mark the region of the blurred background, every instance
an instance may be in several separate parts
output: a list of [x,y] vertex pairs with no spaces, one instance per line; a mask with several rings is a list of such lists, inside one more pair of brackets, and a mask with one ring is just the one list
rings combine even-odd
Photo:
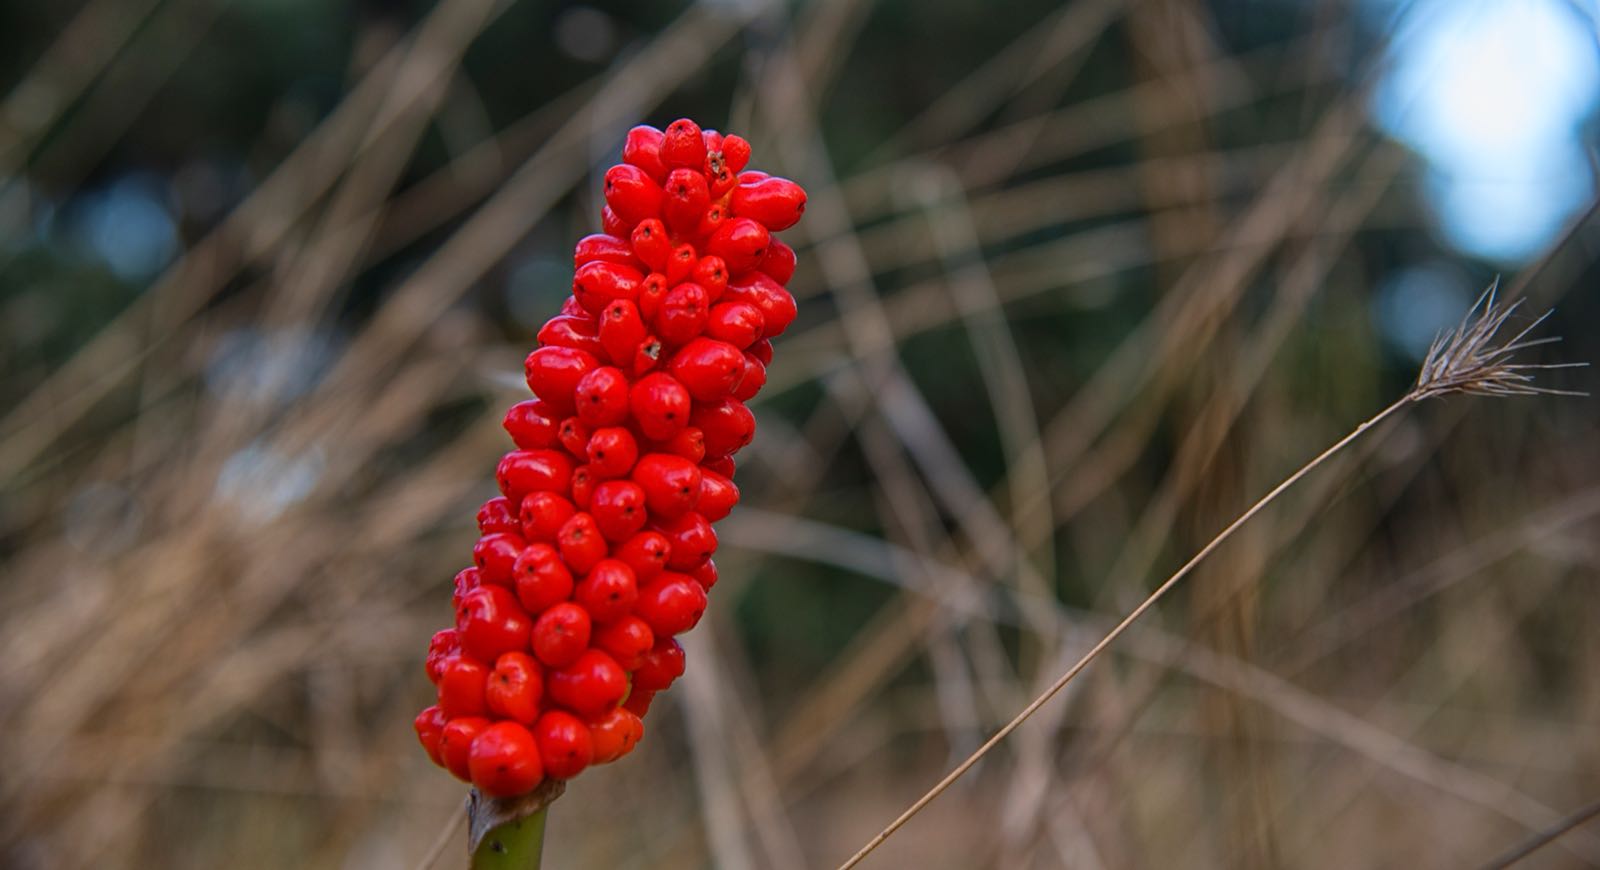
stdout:
[[[1567,341],[1532,352],[1537,362],[1600,360],[1593,147],[1600,65],[1594,0],[1009,0],[1005,4],[863,0],[560,3],[535,0],[74,0],[0,3],[0,867],[376,868],[461,865],[460,786],[423,756],[410,722],[432,693],[420,665],[430,634],[451,620],[450,577],[470,560],[476,505],[493,494],[502,409],[523,396],[519,362],[568,289],[573,241],[598,227],[599,179],[632,124],[687,117],[752,139],[756,166],[799,179],[812,193],[806,220],[785,236],[799,250],[800,319],[781,341],[738,478],[745,501],[725,523],[710,617],[689,637],[689,675],[654,705],[639,752],[580,778],[553,809],[546,868],[835,867],[1013,714],[1147,592],[1272,484],[1407,389],[1423,351],[1497,276]],[[875,855],[869,867],[1457,867],[1486,863],[1600,798],[1600,414],[1592,398],[1432,401],[1360,443],[1264,513],[1049,706]],[[1600,867],[1600,826],[1588,824],[1539,851],[1527,866]],[[1541,374],[1547,386],[1595,391],[1592,369]]]

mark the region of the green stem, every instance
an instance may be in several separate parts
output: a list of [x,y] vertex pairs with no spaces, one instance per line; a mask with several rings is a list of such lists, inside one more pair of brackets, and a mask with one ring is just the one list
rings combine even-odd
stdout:
[[539,870],[540,866],[548,806],[528,816],[510,821],[490,829],[471,856],[470,870]]
[[499,799],[485,797],[474,788],[467,803],[470,870],[540,870],[548,807],[564,790],[565,782],[551,778],[532,793],[517,798]]

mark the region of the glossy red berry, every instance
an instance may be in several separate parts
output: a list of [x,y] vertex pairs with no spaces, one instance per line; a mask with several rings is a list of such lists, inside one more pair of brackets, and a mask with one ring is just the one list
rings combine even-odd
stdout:
[[535,395],[554,408],[569,412],[573,409],[573,392],[579,379],[600,364],[595,356],[587,352],[570,348],[552,346],[535,349],[525,360],[525,374],[528,385]]
[[641,584],[647,583],[665,568],[670,552],[670,544],[663,534],[653,531],[643,531],[631,537],[617,549],[616,557],[633,569],[637,582]]
[[660,156],[665,167],[669,170],[680,167],[699,169],[704,165],[707,152],[701,129],[696,123],[688,119],[680,119],[671,123],[665,130],[660,149]]
[[668,291],[654,320],[655,334],[669,345],[682,345],[701,333],[708,319],[710,300],[704,288],[694,282],[683,282]]
[[526,543],[519,535],[504,532],[483,535],[474,546],[474,560],[481,584],[507,586],[511,585],[515,563]]
[[607,204],[627,226],[661,215],[663,192],[661,186],[644,170],[628,164],[621,164],[612,167],[606,172],[604,182],[604,195]]
[[743,376],[746,365],[743,352],[732,344],[712,338],[698,337],[691,340],[672,356],[666,367],[667,372],[683,384],[695,401],[710,402],[726,398],[737,387]]
[[544,694],[544,681],[543,668],[525,651],[508,651],[499,657],[489,675],[485,693],[487,709],[496,717],[531,724],[538,718]]
[[635,614],[647,622],[657,637],[675,635],[692,629],[703,615],[707,602],[706,590],[690,576],[667,570],[640,591],[635,607]]
[[425,670],[431,682],[437,685],[441,678],[443,669],[450,659],[459,653],[460,645],[457,632],[454,628],[437,631],[432,636],[425,664]]
[[639,595],[634,573],[624,562],[614,559],[606,559],[599,562],[577,586],[574,595],[574,601],[588,612],[595,623],[607,623],[628,615]]
[[685,670],[685,657],[681,646],[670,636],[658,637],[653,648],[645,655],[641,664],[633,673],[633,688],[635,693],[661,691],[667,689]]
[[573,714],[558,710],[550,710],[542,715],[533,730],[546,775],[559,779],[570,779],[583,771],[591,763],[593,755],[592,739],[584,722]]
[[501,586],[481,586],[463,597],[458,630],[460,644],[465,652],[482,662],[491,662],[504,652],[526,649],[532,621],[511,590]]
[[511,406],[503,419],[503,426],[518,448],[529,450],[549,447],[555,444],[556,427],[559,417],[554,407],[540,399],[528,399]]
[[597,429],[590,437],[585,448],[591,472],[601,481],[626,476],[637,460],[638,452],[637,440],[626,427],[616,426]]
[[557,427],[559,445],[575,458],[581,458],[586,457],[587,443],[592,434],[589,426],[576,416],[570,416],[561,420]]
[[619,368],[604,366],[589,372],[576,384],[575,397],[579,419],[586,425],[593,428],[612,426],[622,422],[628,414],[629,380]]
[[630,240],[635,256],[653,272],[663,272],[672,248],[672,244],[666,225],[659,219],[653,217],[640,222],[633,230]]
[[585,574],[607,555],[608,546],[591,514],[580,511],[567,521],[558,534],[557,545],[562,558],[576,574]]
[[699,566],[693,569],[689,573],[708,593],[720,577],[713,559],[708,559]]
[[452,600],[454,608],[459,618],[463,598],[469,592],[482,584],[481,572],[474,566],[458,572],[453,581],[453,593]]
[[441,752],[441,744],[442,732],[448,721],[439,707],[435,705],[423,709],[414,720],[414,729],[421,744],[435,764],[443,766],[444,762]]
[[635,300],[638,296],[644,275],[632,267],[603,261],[596,261],[584,265],[576,271],[573,283],[574,296],[585,311],[597,317],[606,305],[615,300]]
[[664,440],[671,437],[689,423],[691,408],[691,398],[687,389],[675,379],[664,373],[656,372],[647,375],[635,383],[630,392],[630,409],[635,422],[644,436],[653,440]]
[[726,264],[720,257],[707,255],[699,259],[689,278],[704,287],[711,302],[718,302],[725,291],[729,280]]
[[696,406],[690,419],[693,424],[702,430],[705,440],[707,455],[715,457],[731,455],[750,443],[755,433],[755,418],[742,403],[731,398],[715,403],[701,404]]
[[787,284],[796,269],[797,259],[794,250],[786,244],[773,238],[769,243],[767,252],[760,262],[758,269],[781,285]]
[[628,688],[627,675],[611,656],[599,649],[588,649],[572,666],[550,673],[547,688],[552,701],[584,717],[598,716],[619,705]]
[[722,302],[712,307],[709,313],[706,332],[710,337],[726,343],[742,351],[763,337],[764,318],[760,310],[751,303],[741,302]]
[[647,714],[652,701],[657,692],[640,690],[636,684],[621,706],[621,708],[633,713],[642,719]]
[[693,508],[701,491],[701,470],[694,462],[683,457],[664,453],[649,453],[639,459],[631,475],[633,481],[642,488],[651,515],[659,519],[673,518]]
[[649,125],[640,125],[628,130],[622,154],[623,161],[645,171],[649,176],[658,181],[664,179],[666,172],[660,153],[663,137],[662,131]]
[[562,526],[577,510],[569,499],[550,491],[529,492],[523,499],[518,514],[518,525],[525,540],[530,543],[552,543]]
[[683,243],[675,246],[669,256],[664,278],[668,286],[674,286],[690,277],[692,271],[699,261],[700,257],[694,246],[688,243]]
[[714,471],[703,470],[700,494],[694,509],[709,522],[714,523],[726,517],[739,500],[739,490],[732,480]]
[[698,227],[711,201],[710,191],[705,176],[697,170],[686,168],[678,168],[670,171],[665,185],[662,206],[662,215],[668,228],[680,235],[693,233]]
[[597,356],[603,350],[598,338],[598,324],[593,317],[560,316],[548,321],[540,330],[536,338],[540,345],[565,347],[584,351]]
[[767,382],[767,373],[766,368],[754,354],[746,351],[744,355],[746,362],[744,373],[740,382],[731,393],[732,398],[741,402],[745,402],[755,397]]
[[609,763],[626,755],[643,737],[643,723],[639,716],[621,707],[616,707],[604,714],[589,725],[593,747],[593,764]]
[[443,669],[437,692],[438,705],[449,719],[484,715],[487,710],[485,696],[488,672],[484,665],[472,659],[458,656],[446,663]]
[[590,511],[600,532],[611,543],[621,543],[626,541],[643,527],[648,518],[644,491],[639,485],[629,480],[608,480],[597,485],[590,505]]
[[770,340],[764,339],[754,343],[746,350],[761,362],[763,366],[767,366],[771,365],[773,354],[772,346]]
[[705,456],[704,434],[696,427],[690,426],[681,430],[669,439],[652,445],[654,452],[660,452],[682,457],[698,464]]
[[573,664],[588,646],[592,630],[592,621],[587,611],[578,605],[570,602],[564,602],[553,606],[543,612],[535,623],[531,635],[532,650],[539,661],[550,668],[562,668]]
[[724,163],[733,173],[739,173],[745,169],[751,156],[751,147],[749,142],[741,136],[730,134],[724,137],[722,151]]
[[465,782],[471,782],[471,773],[469,765],[471,746],[478,736],[491,725],[489,720],[479,716],[451,718],[440,733],[439,750],[445,766],[453,775]]
[[599,321],[598,336],[607,357],[614,365],[625,368],[631,367],[636,350],[647,334],[645,322],[635,301],[614,300],[603,309]]
[[594,489],[599,481],[597,476],[587,463],[574,469],[569,493],[574,504],[581,511],[588,511],[591,507],[591,500]]
[[479,791],[491,797],[510,798],[529,793],[544,780],[543,764],[537,742],[527,727],[514,721],[499,721],[487,727],[472,742],[469,753],[469,778]]
[[541,542],[530,545],[519,556],[514,566],[516,592],[519,600],[528,613],[537,616],[553,606],[568,600],[575,586],[574,576],[553,545]]
[[766,226],[749,217],[734,217],[723,222],[706,241],[706,248],[709,253],[723,259],[731,273],[740,274],[754,269],[765,255],[770,239],[770,234]]
[[515,533],[519,531],[520,525],[516,515],[516,509],[510,499],[501,496],[489,500],[480,507],[477,516],[477,524],[481,534],[486,534],[506,532]]
[[603,233],[586,236],[575,245],[574,264],[575,269],[589,262],[600,261],[611,262],[636,268],[642,265],[634,253],[627,239]]
[[[754,272],[739,281],[730,285],[724,299],[728,301],[744,301],[754,305],[763,313],[763,337],[769,339],[784,332],[795,318],[797,310],[793,296],[773,279],[761,272]],[[770,363],[770,359],[763,360],[764,365]]]
[[644,656],[654,645],[654,635],[647,622],[632,614],[621,617],[596,629],[591,639],[594,646],[605,651],[625,670],[634,670],[642,663]]
[[536,450],[518,450],[505,454],[497,467],[496,478],[502,492],[508,499],[519,504],[526,494],[537,491],[564,491],[569,485],[574,462],[567,454],[557,450],[540,449]]
[[716,552],[717,538],[710,523],[699,512],[691,511],[675,518],[662,521],[657,529],[667,537],[671,548],[667,567],[674,570],[685,570],[695,566]]
[[806,194],[799,185],[787,179],[776,177],[769,177],[750,183],[741,183],[733,189],[730,204],[735,215],[754,219],[771,231],[778,231],[789,228],[799,221],[806,205]]

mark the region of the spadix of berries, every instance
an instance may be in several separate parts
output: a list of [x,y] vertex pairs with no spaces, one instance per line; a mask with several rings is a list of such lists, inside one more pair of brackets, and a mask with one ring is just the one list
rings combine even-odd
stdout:
[[765,383],[771,343],[795,319],[796,303],[784,286],[795,269],[795,252],[772,235],[800,220],[807,196],[793,181],[747,169],[750,143],[680,119],[662,131],[645,125],[629,131],[620,163],[604,173],[603,233],[585,237],[575,247],[572,295],[538,333],[538,346],[526,359],[525,376],[533,397],[509,408],[503,423],[515,446],[495,469],[501,494],[480,508],[473,566],[455,576],[455,626],[434,634],[425,666],[438,700],[415,718],[417,736],[433,761],[494,798],[531,792],[546,778],[571,779],[590,765],[615,761],[637,746],[651,699],[684,672],[684,655],[674,636],[695,628],[717,577],[715,523],[738,501],[733,456],[754,437],[755,419],[745,405]]

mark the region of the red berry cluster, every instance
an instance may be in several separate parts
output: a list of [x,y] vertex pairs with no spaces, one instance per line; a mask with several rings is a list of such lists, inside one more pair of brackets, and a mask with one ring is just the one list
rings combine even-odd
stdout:
[[744,404],[765,384],[773,337],[786,330],[797,310],[784,286],[795,269],[795,252],[770,234],[794,225],[805,207],[805,192],[792,181],[745,169],[751,151],[746,139],[707,130],[684,118],[661,130],[641,125],[628,133],[622,162],[605,173],[604,233],[586,237],[576,245],[572,296],[538,334],[539,347],[526,358],[525,375],[534,397],[510,408],[503,423],[518,448],[502,457],[496,473],[502,495],[481,506],[474,563],[455,578],[456,627],[435,633],[425,664],[439,699],[414,720],[418,737],[433,760],[492,797],[528,793],[547,776],[568,780],[589,765],[619,759],[639,741],[651,699],[684,671],[684,652],[673,637],[696,626],[717,577],[713,524],[737,502],[733,455],[751,441],[756,423]]

